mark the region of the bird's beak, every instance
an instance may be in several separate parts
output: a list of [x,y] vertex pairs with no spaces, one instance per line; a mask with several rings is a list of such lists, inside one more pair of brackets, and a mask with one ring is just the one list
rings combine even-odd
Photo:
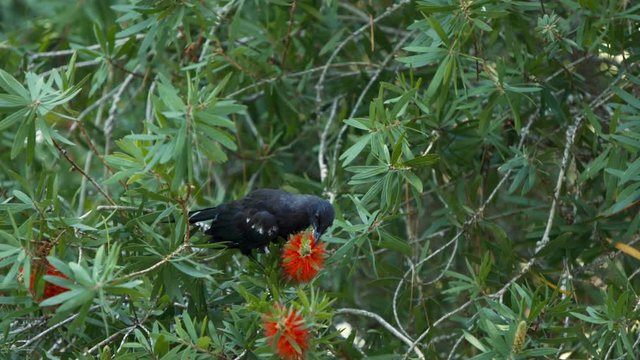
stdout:
[[318,229],[314,227],[313,233],[314,237],[314,246],[316,241],[320,241],[319,240],[322,234]]

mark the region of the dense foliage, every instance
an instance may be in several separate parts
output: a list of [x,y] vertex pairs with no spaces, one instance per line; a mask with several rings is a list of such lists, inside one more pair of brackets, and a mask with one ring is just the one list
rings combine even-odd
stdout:
[[[317,358],[575,358],[638,359],[640,340],[639,211],[640,187],[640,3],[624,0],[501,1],[497,0],[355,1],[329,0],[124,0],[118,1],[0,0],[0,358],[14,358],[249,359],[275,356]],[[323,239],[327,253],[323,270],[307,284],[294,282],[282,273],[281,243],[251,260],[232,250],[215,249],[200,232],[186,225],[187,211],[235,199],[260,186],[325,196],[333,201],[338,217]]]

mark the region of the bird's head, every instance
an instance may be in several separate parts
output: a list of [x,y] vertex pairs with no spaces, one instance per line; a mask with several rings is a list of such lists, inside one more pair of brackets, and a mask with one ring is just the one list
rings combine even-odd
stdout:
[[312,206],[309,207],[309,222],[313,228],[314,235],[314,239],[317,241],[332,224],[334,220],[335,214],[334,209],[330,202],[319,198],[316,199],[318,200],[313,202]]

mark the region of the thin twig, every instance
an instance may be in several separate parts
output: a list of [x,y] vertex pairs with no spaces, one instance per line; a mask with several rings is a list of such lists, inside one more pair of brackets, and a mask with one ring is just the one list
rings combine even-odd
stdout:
[[153,102],[152,104],[153,95],[156,85],[156,80],[152,80],[147,97],[145,112],[145,119],[147,123],[153,123]]
[[[123,280],[127,280],[139,276],[143,275],[152,271],[160,267],[171,260],[175,256],[181,252],[187,247],[187,243],[183,242],[182,244],[171,253],[166,256],[161,260],[153,265],[145,269],[135,272],[127,274],[117,281]],[[188,229],[186,232],[188,233]]]
[[[587,264],[586,264],[573,270],[574,276],[576,276],[588,272],[592,271],[606,262],[613,259],[623,253],[619,251],[612,251],[606,254],[601,255]],[[640,241],[640,235],[628,243],[628,245],[633,245]],[[640,269],[637,269],[630,277],[630,279],[637,274]]]
[[243,358],[247,353],[247,350],[243,350],[245,351],[241,352],[238,356],[233,359],[234,360],[239,360]]
[[[30,345],[34,343],[49,333],[71,321],[78,317],[80,315],[79,313],[73,315],[58,323],[47,328],[43,331],[35,336],[31,338],[19,347],[12,346],[12,349],[23,349]],[[97,305],[93,306],[89,309],[90,312],[101,307]]]
[[[34,53],[30,54],[29,57],[32,60],[45,57],[55,57],[68,56],[72,55],[79,50],[83,49],[88,50],[95,50],[100,49],[101,45],[99,44],[92,45],[76,49],[70,49],[53,51]],[[131,38],[127,37],[122,39],[115,40],[115,47],[125,44]],[[139,39],[145,38],[146,34],[138,34],[134,38]]]
[[[410,32],[396,44],[394,48],[385,58],[360,94],[348,118],[353,118],[357,113],[361,105],[364,98],[373,84],[377,81],[383,70],[385,70],[387,66],[391,61],[395,55],[415,32]],[[341,148],[342,139],[349,125],[344,124],[341,128],[337,136],[332,157],[332,174],[334,177],[337,170],[337,162],[338,154]]]
[[[328,169],[325,161],[327,145],[327,140],[328,134],[330,127],[334,120],[337,112],[338,98],[335,98],[333,102],[330,113],[320,137],[320,142],[318,154],[318,161],[320,176],[321,183],[324,183],[327,177],[328,173]],[[326,191],[329,196],[330,202],[333,202],[336,194]],[[325,185],[325,190],[329,189],[328,185]]]
[[[483,213],[486,206],[490,203],[507,181],[511,172],[511,169],[504,174],[499,182],[488,197],[473,215],[463,223],[463,228],[459,230],[452,240],[442,246],[435,252],[418,263],[416,266],[419,266],[444,249],[458,240],[461,235],[463,234],[466,227],[478,220]],[[473,298],[462,305],[444,315],[437,320],[420,335],[405,354],[405,358],[407,357],[412,348],[422,341],[427,336],[431,329],[433,329],[453,315],[461,311],[473,303]],[[534,116],[531,116],[527,124],[522,130],[518,148],[522,147],[533,123]],[[402,280],[404,280],[410,271],[409,269],[403,276]]]
[[[96,207],[97,212],[98,211],[102,211],[121,210],[125,210],[136,211],[141,210],[139,206],[118,205],[112,206],[114,205],[101,205]],[[155,212],[155,210],[150,208],[142,208],[143,211],[151,213]]]
[[[397,300],[399,291],[401,287],[404,282],[404,276],[400,281],[394,293],[392,304],[392,309],[394,317],[396,324],[400,330],[405,336],[410,337],[404,328],[400,320],[397,309]],[[410,258],[408,261],[409,263],[413,280],[415,273],[415,266]]]
[[[83,138],[84,138],[92,153],[97,157],[107,170],[113,174],[115,173],[115,172],[107,163],[104,158],[98,151],[93,141],[87,132],[85,126],[84,128],[84,124],[79,126]],[[120,181],[120,182],[126,189],[127,185],[121,180]]]
[[102,97],[98,100],[93,102],[84,109],[78,116],[69,129],[70,132],[73,132],[80,125],[82,120],[97,107],[101,109],[103,104],[113,96],[118,90],[118,88],[114,88],[108,92],[104,93]]
[[[236,96],[249,90],[259,87],[265,84],[271,83],[283,78],[292,78],[299,77],[322,71],[324,68],[324,66],[319,66],[317,67],[297,72],[284,74],[261,80],[238,90],[234,92],[229,94],[227,97],[231,98]],[[376,65],[368,62],[359,62],[356,61],[352,62],[348,62],[333,64],[331,68],[348,67],[360,66],[371,67],[376,67]],[[355,73],[360,75],[360,72]]]
[[[565,300],[570,290],[568,286],[572,279],[572,275],[569,269],[569,264],[568,257],[565,256],[563,259],[563,273],[561,277],[560,284],[560,288],[561,300]],[[555,356],[559,358],[564,351],[565,344],[563,342],[558,348]],[[570,316],[566,315],[563,321],[563,328],[568,329],[570,325]],[[569,334],[565,331],[562,336],[563,337],[569,336],[567,335]]]
[[[12,336],[31,329],[42,325],[46,323],[47,319],[46,317],[41,317],[43,318],[29,319],[30,320],[34,320],[32,321],[27,323],[24,327],[17,329],[10,330],[8,335]],[[16,321],[12,323],[11,322],[10,328],[12,328],[16,326],[20,322]],[[4,341],[7,339],[3,337],[5,336],[0,335],[0,339]]]
[[226,16],[235,4],[237,0],[234,0],[229,2],[225,5],[217,10],[215,13],[218,18],[216,23],[210,28],[209,34],[207,38],[202,46],[202,51],[199,57],[198,61],[203,62],[207,54],[208,49],[211,42],[211,38],[219,27],[221,23],[222,18]]
[[[369,24],[371,15],[361,10],[354,5],[348,2],[340,1],[337,6],[343,8],[346,10],[355,15],[356,16],[344,15],[338,15],[337,18],[344,21],[356,21],[360,20]],[[390,26],[384,26],[377,23],[377,28],[382,31],[388,34],[396,36],[400,36],[404,35],[409,31],[405,31],[401,28]]]
[[116,350],[116,354],[119,353],[125,344],[126,342],[126,340],[131,333],[132,332],[136,329],[136,326],[130,326],[128,329],[128,330],[123,336],[117,349]]
[[[96,60],[91,60],[87,61],[79,62],[75,64],[75,68],[79,68],[91,66],[96,65],[102,62],[104,60],[102,59],[94,59]],[[57,70],[63,71],[67,69],[69,65],[62,65],[64,66],[57,67],[44,72],[44,73],[40,74],[40,76],[45,77]]]
[[[351,41],[368,29],[371,25],[371,23],[367,23],[356,30],[346,38],[336,47],[323,67],[321,75],[315,87],[316,89],[316,108],[319,109],[321,105],[323,96],[325,78],[328,70],[333,61],[341,50]],[[401,0],[401,1],[389,7],[380,15],[373,19],[372,23],[374,24],[391,14],[403,6],[411,2],[410,0]]]
[[[109,112],[108,116],[103,127],[105,135],[105,154],[109,154],[109,148],[111,140],[111,136],[115,119],[118,104],[124,91],[128,85],[132,80],[134,76],[133,74],[129,74],[125,79],[118,89],[114,96]],[[139,65],[134,68],[134,73],[139,67]]]
[[[82,212],[84,208],[84,204],[86,197],[86,185],[87,181],[86,177],[83,177],[81,181],[80,192],[78,203],[77,213],[79,216]],[[92,158],[94,153],[88,152],[85,161],[84,172],[87,173],[90,171],[90,167]]]
[[570,151],[575,139],[576,132],[582,120],[582,116],[578,116],[572,125],[567,128],[566,135],[566,141],[559,173],[557,179],[551,207],[548,216],[548,218],[544,233],[540,241],[536,243],[535,254],[537,254],[549,243],[550,239],[549,235],[554,222],[555,214],[563,183],[565,179],[564,175],[570,158]]
[[[461,335],[454,344],[449,353],[447,360],[452,360],[454,357],[455,351],[465,338],[464,335]],[[436,341],[432,341],[432,343],[434,342]]]
[[245,120],[250,130],[255,137],[258,142],[259,147],[262,148],[264,145],[264,140],[259,131],[249,112],[245,112],[244,117]]
[[54,139],[53,141],[54,145],[58,151],[72,166],[76,170],[83,175],[86,179],[90,181],[95,188],[104,196],[111,205],[117,206],[116,202],[101,188],[99,184],[80,167],[69,157],[67,150],[62,148]]
[[[559,192],[564,179],[564,175],[568,163],[569,153],[575,139],[575,134],[585,115],[578,115],[575,119],[573,124],[568,127],[565,133],[566,142],[563,152],[563,158],[561,162],[561,168],[559,172],[554,193],[554,199],[550,210],[547,224],[545,228],[550,229],[549,223],[553,222],[552,212],[556,212],[554,204],[560,196]],[[506,291],[532,268],[536,261],[536,255],[545,248],[549,241],[549,232],[546,230],[541,239],[536,245],[534,256],[528,261],[523,266],[518,273],[507,282],[501,289],[486,297],[496,299],[502,297]],[[473,303],[475,299],[471,299],[455,309],[442,316],[422,333],[415,341],[413,345],[414,346],[421,342],[427,336],[431,330],[452,316],[463,310]],[[612,95],[609,91],[620,77],[618,77],[597,97],[590,103],[590,108],[597,108],[606,102]],[[500,182],[484,204],[488,203],[506,178],[504,175]],[[405,355],[406,357],[412,348],[411,346]],[[524,143],[522,137],[520,143]],[[510,174],[509,170],[505,175]],[[520,135],[524,136],[524,131]],[[476,211],[474,218],[478,213]]]
[[291,4],[290,15],[285,43],[285,47],[282,55],[281,66],[284,70],[286,62],[286,58],[290,45],[292,30],[294,19],[295,13],[297,6],[297,0],[293,0]]
[[99,349],[104,345],[111,343],[113,341],[121,334],[128,331],[130,329],[134,329],[138,326],[136,325],[132,325],[132,326],[122,329],[116,332],[111,335],[85,351],[83,355],[87,356],[95,351]]
[[359,309],[347,308],[340,308],[335,311],[335,314],[348,314],[360,316],[365,316],[371,318],[375,320],[389,331],[396,337],[412,348],[408,351],[414,350],[413,351],[419,358],[424,360],[425,358],[424,354],[417,347],[413,346],[412,340],[407,337],[400,332],[385,320],[379,315],[375,313],[364,310]]

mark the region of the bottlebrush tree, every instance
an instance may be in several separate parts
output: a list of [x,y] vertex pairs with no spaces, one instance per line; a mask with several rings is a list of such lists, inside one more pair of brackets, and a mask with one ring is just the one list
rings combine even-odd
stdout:
[[[313,0],[129,0],[45,1],[0,1],[0,359],[49,358],[58,359],[270,359],[484,359],[575,358],[636,359],[640,341],[639,271],[640,135],[640,3],[618,0],[588,1],[391,0],[371,1]],[[247,256],[210,242],[200,229],[188,225],[188,211],[236,200],[261,187],[322,196],[332,202],[337,218],[318,243],[305,231]]]

